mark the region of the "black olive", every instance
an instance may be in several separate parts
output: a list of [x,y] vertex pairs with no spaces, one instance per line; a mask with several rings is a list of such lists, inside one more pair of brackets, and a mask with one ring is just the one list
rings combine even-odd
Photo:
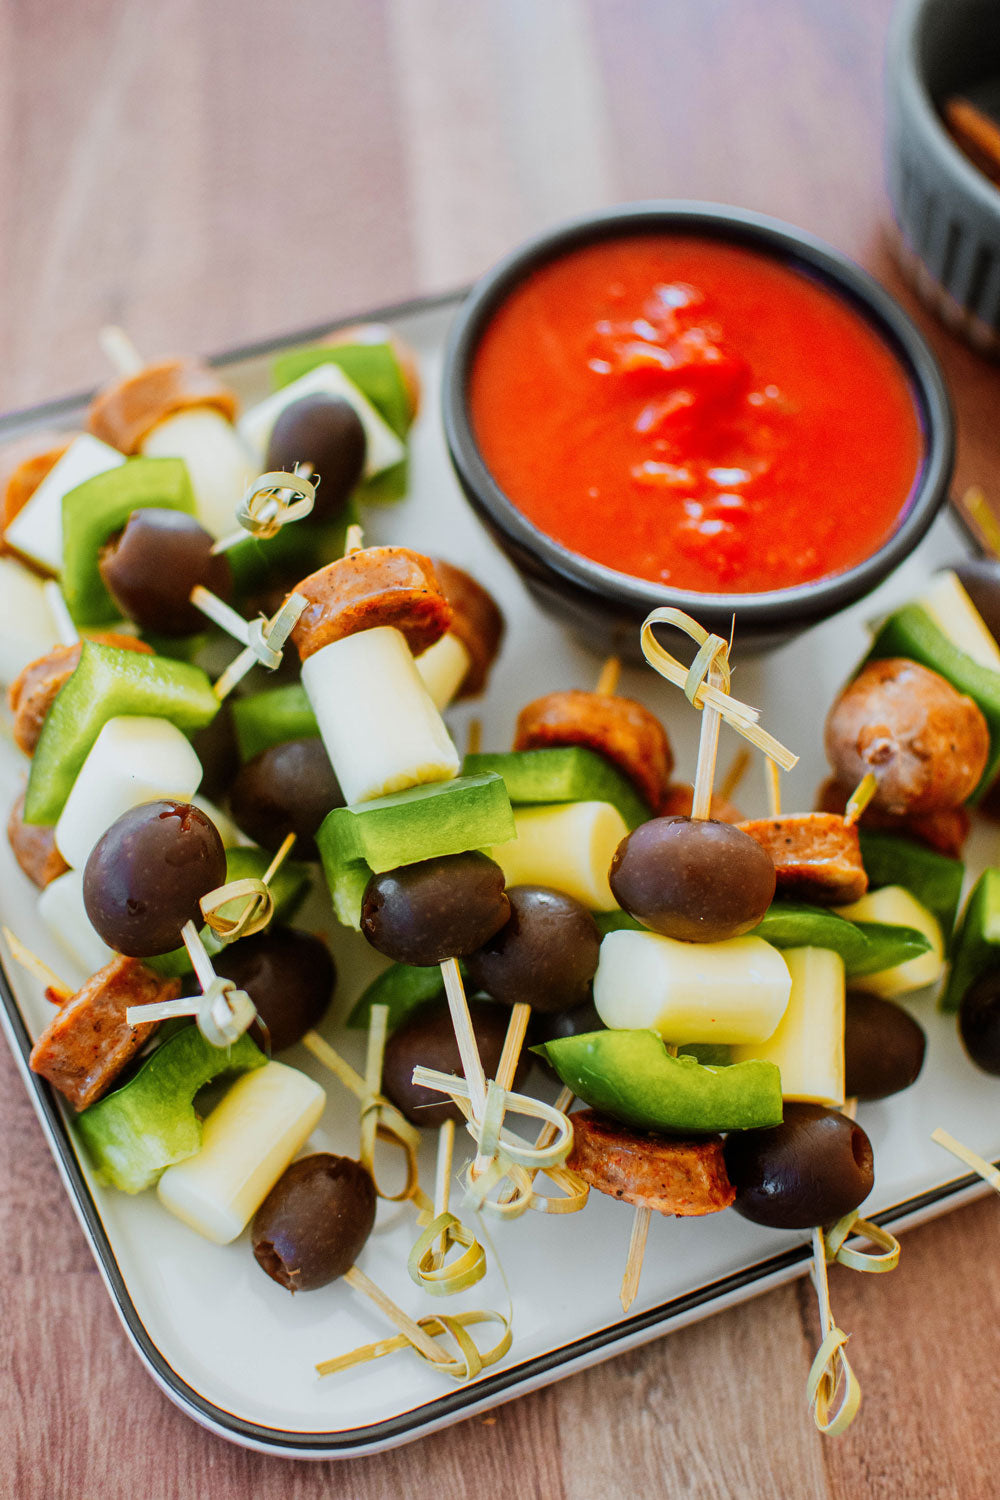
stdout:
[[310,463],[319,479],[312,517],[330,521],[340,515],[350,495],[363,476],[367,450],[365,429],[354,407],[345,398],[322,393],[315,393],[303,397],[285,407],[276,420],[269,440],[265,469],[291,472],[296,464]]
[[747,933],[760,922],[775,894],[776,877],[773,862],[765,849],[735,825],[716,821],[674,816],[653,819],[639,826],[622,841],[615,853],[609,875],[611,889],[620,906],[657,933],[686,941],[715,942]]
[[427,967],[451,957],[462,957],[479,947],[509,919],[510,905],[505,893],[502,869],[484,854],[471,851],[418,862],[372,876],[368,883],[362,901],[361,929],[371,945],[396,962]]
[[341,1276],[353,1266],[369,1236],[375,1220],[377,1196],[370,1174],[354,1159],[319,1152],[296,1161],[287,1168],[258,1209],[251,1226],[252,1251],[258,1263],[272,1279],[292,1292],[319,1288]]
[[845,1045],[846,1095],[866,1100],[876,1100],[888,1097],[908,1087],[916,1080],[924,1060],[926,1037],[920,1025],[902,1006],[880,997],[850,992],[846,998],[845,1023]]
[[959,1010],[959,1032],[967,1054],[976,1065],[988,1073],[1000,1076],[1000,968],[992,968],[980,975],[964,993]]
[[140,958],[167,953],[181,944],[181,929],[190,920],[201,926],[200,898],[226,881],[226,857],[221,838],[213,822],[195,805],[168,800],[159,800],[139,805],[120,816],[102,836],[88,858],[83,877],[84,902],[89,919],[104,942],[121,953]]
[[[459,1050],[446,1000],[433,1000],[412,1011],[390,1036],[385,1049],[382,1084],[384,1093],[413,1124],[429,1128],[440,1126],[447,1118],[463,1124],[464,1117],[456,1105],[444,1096],[429,1089],[412,1085],[413,1068],[419,1065],[464,1077]],[[510,1017],[505,1007],[483,1000],[471,999],[469,1008],[480,1057],[487,1077],[496,1076]],[[514,1085],[519,1084],[529,1065],[528,1055],[521,1053]]]
[[579,1006],[588,998],[600,951],[600,935],[592,914],[580,902],[563,893],[542,886],[525,885],[508,888],[510,919],[482,946],[466,956],[467,973],[476,986],[508,1006],[523,1002],[540,1011],[560,1011]]
[[231,980],[249,996],[267,1029],[267,1040],[273,1052],[280,1052],[297,1042],[320,1021],[331,1001],[336,980],[336,968],[328,947],[319,937],[281,925],[274,925],[265,931],[239,940],[223,949],[214,962],[217,973]]
[[858,1124],[836,1110],[809,1103],[785,1102],[783,1123],[776,1126],[729,1133],[724,1147],[727,1172],[737,1195],[733,1206],[743,1217],[771,1228],[801,1229],[831,1225],[862,1204],[874,1185],[873,1151],[868,1136]]
[[258,753],[241,768],[231,788],[230,807],[234,820],[245,834],[270,852],[275,852],[289,832],[296,832],[295,858],[315,860],[318,856],[314,835],[328,813],[334,808],[344,805],[344,799],[322,740],[314,737],[293,740],[272,746]]
[[144,628],[164,635],[177,636],[195,633],[207,627],[206,617],[189,602],[189,594],[198,585],[227,600],[233,588],[230,565],[224,554],[213,554],[214,538],[191,515],[169,509],[149,508],[133,511],[120,535],[102,550],[97,564],[105,585],[123,614]]

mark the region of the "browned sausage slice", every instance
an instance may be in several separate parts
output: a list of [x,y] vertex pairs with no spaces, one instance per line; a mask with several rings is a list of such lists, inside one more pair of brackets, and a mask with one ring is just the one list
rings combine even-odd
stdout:
[[[897,816],[870,805],[864,809],[859,821],[859,826],[893,833],[916,840],[931,849],[953,858],[961,858],[963,847],[971,827],[971,818],[966,806],[939,809],[928,813]],[[816,800],[818,810],[843,814],[853,790],[845,787],[830,777],[819,789]]]
[[769,853],[775,866],[778,896],[823,905],[846,904],[858,899],[866,892],[868,883],[862,860],[856,827],[846,825],[842,817],[822,812],[746,821],[737,825]]
[[25,824],[23,816],[25,795],[22,791],[13,803],[7,825],[7,835],[17,862],[26,875],[42,889],[69,869],[55,845],[53,828]]
[[983,714],[971,698],[961,695],[938,673],[905,658],[891,658],[868,663],[834,703],[825,725],[825,752],[838,781],[855,787],[871,771],[879,784],[872,804],[893,815],[924,813],[961,804],[973,792],[983,773],[989,753],[989,731]]
[[414,655],[418,655],[449,630],[453,611],[444,595],[430,559],[405,547],[378,546],[361,549],[338,559],[300,582],[294,591],[309,600],[291,635],[303,661],[330,643],[368,629],[386,626],[402,631]]
[[490,670],[500,648],[505,628],[503,615],[490,594],[468,573],[440,559],[434,559],[433,564],[440,586],[453,612],[449,631],[463,644],[470,658],[470,666],[454,697],[460,699],[478,696],[485,690]]
[[206,406],[217,410],[231,423],[239,410],[236,396],[210,369],[194,358],[161,360],[106,386],[92,402],[88,415],[88,427],[92,434],[126,454],[137,454],[144,439],[159,422],[182,410]]
[[[79,661],[81,646],[78,642],[71,645],[57,646],[45,655],[28,664],[10,686],[8,693],[9,705],[14,716],[13,735],[16,743],[26,755],[33,755],[46,718],[55,696],[74,671]],[[94,634],[91,638],[103,645],[145,653],[152,653],[152,646],[133,636],[109,632]]]
[[634,1130],[588,1108],[571,1115],[574,1131],[573,1146],[566,1165],[598,1191],[634,1205],[667,1215],[698,1216],[720,1211],[732,1204],[736,1196],[725,1169],[722,1140],[718,1135],[691,1140],[679,1140]]
[[79,1112],[102,1096],[156,1028],[156,1021],[131,1028],[125,1018],[129,1006],[175,999],[180,993],[180,980],[161,978],[137,959],[117,955],[65,1003],[35,1043],[30,1056],[30,1068],[48,1080]]
[[550,693],[527,704],[518,717],[513,747],[517,750],[576,745],[585,746],[611,761],[634,785],[655,813],[668,795],[673,757],[667,734],[659,720],[641,704],[629,698],[577,690]]

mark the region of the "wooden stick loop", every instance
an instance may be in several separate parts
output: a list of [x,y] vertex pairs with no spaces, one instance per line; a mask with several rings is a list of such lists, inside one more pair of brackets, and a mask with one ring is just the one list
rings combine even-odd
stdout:
[[[698,622],[681,610],[670,607],[658,607],[648,615],[642,627],[640,641],[643,653],[650,666],[667,680],[684,690],[694,707],[702,709],[708,706],[716,710],[725,722],[785,770],[791,770],[799,758],[759,726],[760,711],[732,697],[728,692],[706,680],[713,665],[729,680],[728,643],[717,636],[710,636]],[[699,650],[691,667],[686,667],[669,653],[657,640],[654,629],[657,624],[669,625],[681,630],[697,643]]]
[[[447,1315],[430,1315],[417,1320],[419,1327],[435,1338],[450,1334],[461,1354],[461,1359],[450,1359],[446,1356],[430,1361],[436,1369],[459,1380],[470,1380],[486,1368],[498,1362],[509,1350],[513,1339],[510,1318],[496,1311],[484,1310]],[[416,1346],[406,1336],[398,1336],[360,1347],[347,1354],[318,1363],[315,1367],[320,1376],[332,1374],[410,1347],[423,1358],[428,1358],[423,1349]],[[505,1330],[501,1339],[487,1351],[480,1350],[463,1330],[482,1323],[497,1323]]]
[[811,1272],[817,1295],[823,1339],[811,1366],[806,1385],[806,1394],[817,1428],[826,1435],[838,1435],[849,1427],[861,1405],[861,1389],[843,1350],[849,1337],[835,1325],[831,1309],[827,1268],[827,1249],[823,1231],[817,1227],[812,1233],[813,1257]]
[[313,480],[297,470],[290,473],[282,471],[270,471],[259,476],[247,489],[236,513],[237,522],[247,532],[258,539],[265,540],[274,537],[283,526],[307,516],[313,511],[319,479]]
[[[862,1218],[854,1211],[843,1218],[824,1234],[826,1259],[864,1273],[885,1273],[895,1269],[899,1262],[901,1247],[899,1241],[884,1228]],[[877,1253],[865,1252],[847,1247],[845,1241],[853,1236],[881,1247]]]
[[[411,1279],[431,1295],[446,1296],[466,1290],[480,1280],[486,1274],[487,1260],[485,1249],[452,1212],[444,1212],[435,1217],[418,1238],[409,1255],[407,1264]],[[464,1253],[449,1263],[445,1263],[446,1250],[456,1245],[463,1247]],[[435,1242],[442,1236],[447,1244],[445,1250],[436,1247]]]
[[247,645],[215,683],[213,691],[221,702],[257,663],[273,671],[282,661],[282,649],[308,602],[305,597],[292,592],[270,620],[259,619],[245,623]]

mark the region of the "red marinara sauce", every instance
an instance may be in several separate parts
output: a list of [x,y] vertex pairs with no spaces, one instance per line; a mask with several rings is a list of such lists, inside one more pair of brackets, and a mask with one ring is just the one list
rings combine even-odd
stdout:
[[766,254],[708,238],[647,234],[595,242],[541,266],[521,281],[491,317],[475,354],[470,383],[470,415],[482,458],[505,494],[531,522],[565,547],[622,573],[698,592],[757,592],[787,587],[844,570],[873,554],[892,532],[914,485],[925,447],[913,395],[894,354],[862,316],[815,280]]

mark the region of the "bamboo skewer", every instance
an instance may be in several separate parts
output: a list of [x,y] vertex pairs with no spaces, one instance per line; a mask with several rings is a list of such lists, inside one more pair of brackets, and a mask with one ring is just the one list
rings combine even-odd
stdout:
[[12,959],[23,969],[31,974],[43,984],[47,995],[55,1003],[61,1005],[70,999],[75,991],[50,968],[46,963],[23,944],[9,928],[3,926],[0,930]]

